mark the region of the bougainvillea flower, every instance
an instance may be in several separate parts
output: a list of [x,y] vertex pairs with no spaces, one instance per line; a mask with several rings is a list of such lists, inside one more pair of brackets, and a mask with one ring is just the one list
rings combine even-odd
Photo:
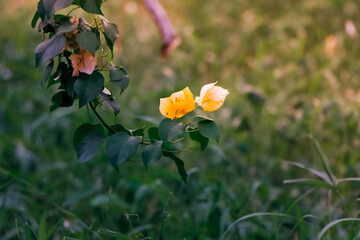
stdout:
[[218,82],[214,82],[216,83],[211,83],[203,86],[200,92],[200,97],[196,97],[195,102],[202,107],[204,111],[214,111],[220,108],[223,104],[227,95],[229,94],[229,91],[221,87],[214,85]]
[[[62,52],[66,50],[68,48],[74,49],[78,49],[79,47],[79,46],[76,40],[77,37],[79,32],[78,29],[76,29],[70,32],[66,32],[66,36],[67,40],[65,47],[62,50]],[[74,16],[68,20],[75,26],[77,27],[79,23],[79,19]]]
[[94,70],[96,65],[97,59],[96,55],[94,58],[92,55],[89,51],[85,50],[83,50],[81,54],[72,54],[70,58],[71,58],[71,62],[74,70],[72,76],[79,76],[79,71],[84,73],[91,74]]
[[193,95],[188,87],[187,87],[181,91],[176,92],[171,94],[170,97],[160,99],[160,104],[159,109],[161,113],[161,114],[170,119],[179,118],[183,117],[186,114],[194,110],[195,106],[194,98]]

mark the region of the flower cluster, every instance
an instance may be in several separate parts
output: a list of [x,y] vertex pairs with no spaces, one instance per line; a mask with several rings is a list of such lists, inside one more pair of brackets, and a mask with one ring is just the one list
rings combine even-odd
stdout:
[[180,118],[187,114],[195,109],[195,103],[202,107],[204,111],[214,111],[220,108],[223,104],[227,95],[229,94],[229,91],[219,86],[215,86],[217,82],[203,85],[200,92],[200,96],[195,98],[195,101],[192,93],[188,87],[180,91],[174,93],[170,95],[170,97],[160,99],[160,104],[159,109],[162,115],[168,118],[172,119],[176,118]]

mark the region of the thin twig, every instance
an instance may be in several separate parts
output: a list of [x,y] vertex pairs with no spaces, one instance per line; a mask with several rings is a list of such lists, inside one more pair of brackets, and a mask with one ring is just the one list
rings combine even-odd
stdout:
[[97,112],[92,102],[89,102],[89,104],[92,110],[97,117],[105,127],[107,129],[108,129],[110,133],[115,133],[114,129],[111,128],[102,118]]

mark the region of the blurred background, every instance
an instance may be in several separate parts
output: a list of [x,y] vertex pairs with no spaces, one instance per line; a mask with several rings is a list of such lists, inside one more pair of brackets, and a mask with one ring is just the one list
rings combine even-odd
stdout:
[[[85,164],[77,162],[72,137],[77,127],[86,122],[98,122],[85,107],[79,110],[76,103],[72,108],[62,108],[50,113],[49,109],[51,96],[56,92],[56,87],[42,88],[40,82],[42,70],[34,67],[34,49],[43,39],[43,35],[29,25],[37,7],[37,0],[0,0],[0,84],[2,91],[0,99],[0,239],[123,239],[120,233],[140,239],[219,239],[236,219],[254,213],[267,212],[288,214],[295,218],[261,215],[240,222],[231,228],[223,239],[314,239],[326,224],[339,218],[358,217],[360,185],[356,182],[343,182],[333,191],[320,179],[300,167],[292,166],[291,161],[324,172],[321,160],[309,136],[311,132],[327,156],[331,170],[337,178],[360,177],[359,170],[360,143],[359,118],[360,91],[359,87],[360,55],[358,30],[360,26],[359,2],[355,0],[306,0],[298,1],[254,0],[162,1],[182,41],[181,45],[165,60],[160,59],[161,38],[155,25],[139,0],[107,0],[102,7],[105,16],[119,26],[120,38],[116,43],[114,63],[125,68],[130,76],[130,86],[122,95],[115,93],[122,110],[116,120],[129,128],[148,126],[163,119],[158,110],[159,99],[188,86],[196,96],[204,84],[216,81],[230,92],[222,108],[212,114],[222,132],[219,146],[214,143],[204,152],[192,151],[181,154],[189,175],[188,184],[182,182],[173,163],[165,158],[154,164],[146,171],[138,155],[120,166],[120,175],[111,167],[103,153]],[[335,226],[324,239],[355,239],[359,225],[347,222]],[[284,180],[309,178],[318,180],[303,184],[285,184]],[[101,112],[109,122],[114,121],[111,112],[105,110]],[[167,206],[165,220],[162,225],[163,212]],[[157,237],[162,224],[161,236]]]

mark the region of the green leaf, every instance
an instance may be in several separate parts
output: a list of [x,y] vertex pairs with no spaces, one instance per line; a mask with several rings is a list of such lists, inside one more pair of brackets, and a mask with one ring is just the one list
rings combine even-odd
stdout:
[[80,32],[77,37],[77,41],[80,46],[89,51],[94,57],[96,51],[100,46],[100,40],[98,35],[94,32]]
[[98,15],[103,15],[103,14],[100,8],[101,8],[102,0],[80,0],[79,3],[82,9],[89,13],[100,14]]
[[207,146],[209,142],[209,138],[203,136],[198,130],[194,129],[191,129],[190,127],[189,132],[190,130],[189,134],[190,138],[194,141],[195,141],[199,142],[201,146],[201,150],[204,150]]
[[110,72],[110,82],[111,82],[117,86],[120,87],[121,91],[121,93],[128,87],[129,83],[129,78],[127,72],[122,68],[115,67],[113,64],[110,64],[110,68],[109,66]]
[[101,93],[104,87],[104,79],[103,75],[99,72],[95,71],[90,75],[84,73],[80,73],[74,84],[74,89],[79,98],[79,106],[80,108],[97,97],[98,94]]
[[159,161],[163,153],[162,146],[163,141],[159,141],[153,140],[150,145],[149,145],[143,150],[142,155],[143,162],[145,166],[146,170],[149,163]]
[[134,130],[129,130],[132,136],[144,136],[144,129],[143,128],[139,128]]
[[102,91],[99,95],[100,100],[106,104],[111,108],[115,115],[117,115],[120,111],[120,107],[119,105],[114,99],[111,95],[108,95],[103,92]]
[[37,22],[40,17],[38,11],[36,11],[31,22],[31,27],[34,28],[36,27]]
[[62,22],[59,27],[57,33],[57,34],[61,33],[65,33],[74,31],[77,27],[72,23],[70,21],[66,20],[67,21]]
[[220,139],[219,130],[215,122],[210,120],[205,120],[198,122],[199,133],[205,137],[214,139],[218,144]]
[[118,173],[118,165],[132,157],[137,151],[139,145],[139,141],[138,137],[136,137],[130,136],[123,132],[119,132],[111,136],[108,141],[105,149],[106,155],[108,159],[111,164],[116,170]]
[[96,131],[92,131],[88,134],[87,134],[77,146],[76,150],[77,152],[78,161],[81,162],[86,162],[93,158],[100,150],[102,146],[105,139],[104,135]]
[[171,141],[172,140],[181,134],[183,134],[185,131],[186,126],[182,123],[181,123],[176,119],[172,120],[168,118],[166,118],[162,120],[159,125],[159,135],[161,139],[165,142]]
[[117,132],[124,132],[128,134],[128,135],[132,135],[130,134],[130,130],[129,130],[122,125],[121,124],[118,124],[114,125],[109,126]]
[[119,32],[116,24],[112,23],[109,22],[106,18],[102,17],[101,18],[103,24],[104,30],[104,35],[107,43],[112,53],[113,51],[113,46],[116,40],[119,36]]
[[64,91],[60,91],[54,95],[53,96],[51,100],[50,111],[51,112],[55,110],[59,107],[68,107],[73,105],[74,100]]
[[192,122],[199,122],[205,120],[215,121],[210,117],[209,117],[205,111],[199,108],[198,108],[193,111],[193,117],[191,119]]
[[41,85],[44,86],[50,75],[53,69],[54,65],[54,61],[52,60],[50,60],[45,67],[42,75],[41,81]]
[[90,26],[91,26],[85,19],[80,17],[79,20],[78,27],[80,32],[91,32],[92,30]]
[[36,67],[37,67],[41,64],[48,61],[53,58],[59,54],[60,54],[66,43],[66,38],[65,33],[61,33],[55,35],[51,38],[39,44],[36,48],[35,53],[35,57]]
[[186,184],[187,180],[188,174],[186,173],[184,165],[184,162],[173,153],[164,151],[163,154],[166,157],[168,157],[174,161],[177,167],[179,175],[180,175],[182,179]]
[[91,125],[93,124],[87,123],[85,124],[83,124],[77,128],[74,134],[73,139],[73,145],[75,149],[76,149],[78,145],[83,139],[86,135],[93,131],[99,132],[103,134],[104,130],[101,124]]
[[73,3],[73,0],[40,0],[38,4],[38,6],[37,11],[43,23],[42,22],[43,27],[44,27],[49,24],[53,26],[54,27],[55,26],[54,19],[54,13],[58,10],[65,8],[69,6]]
[[159,131],[157,127],[152,127],[148,129],[148,135],[151,141],[152,140],[161,140],[160,136],[159,135]]

